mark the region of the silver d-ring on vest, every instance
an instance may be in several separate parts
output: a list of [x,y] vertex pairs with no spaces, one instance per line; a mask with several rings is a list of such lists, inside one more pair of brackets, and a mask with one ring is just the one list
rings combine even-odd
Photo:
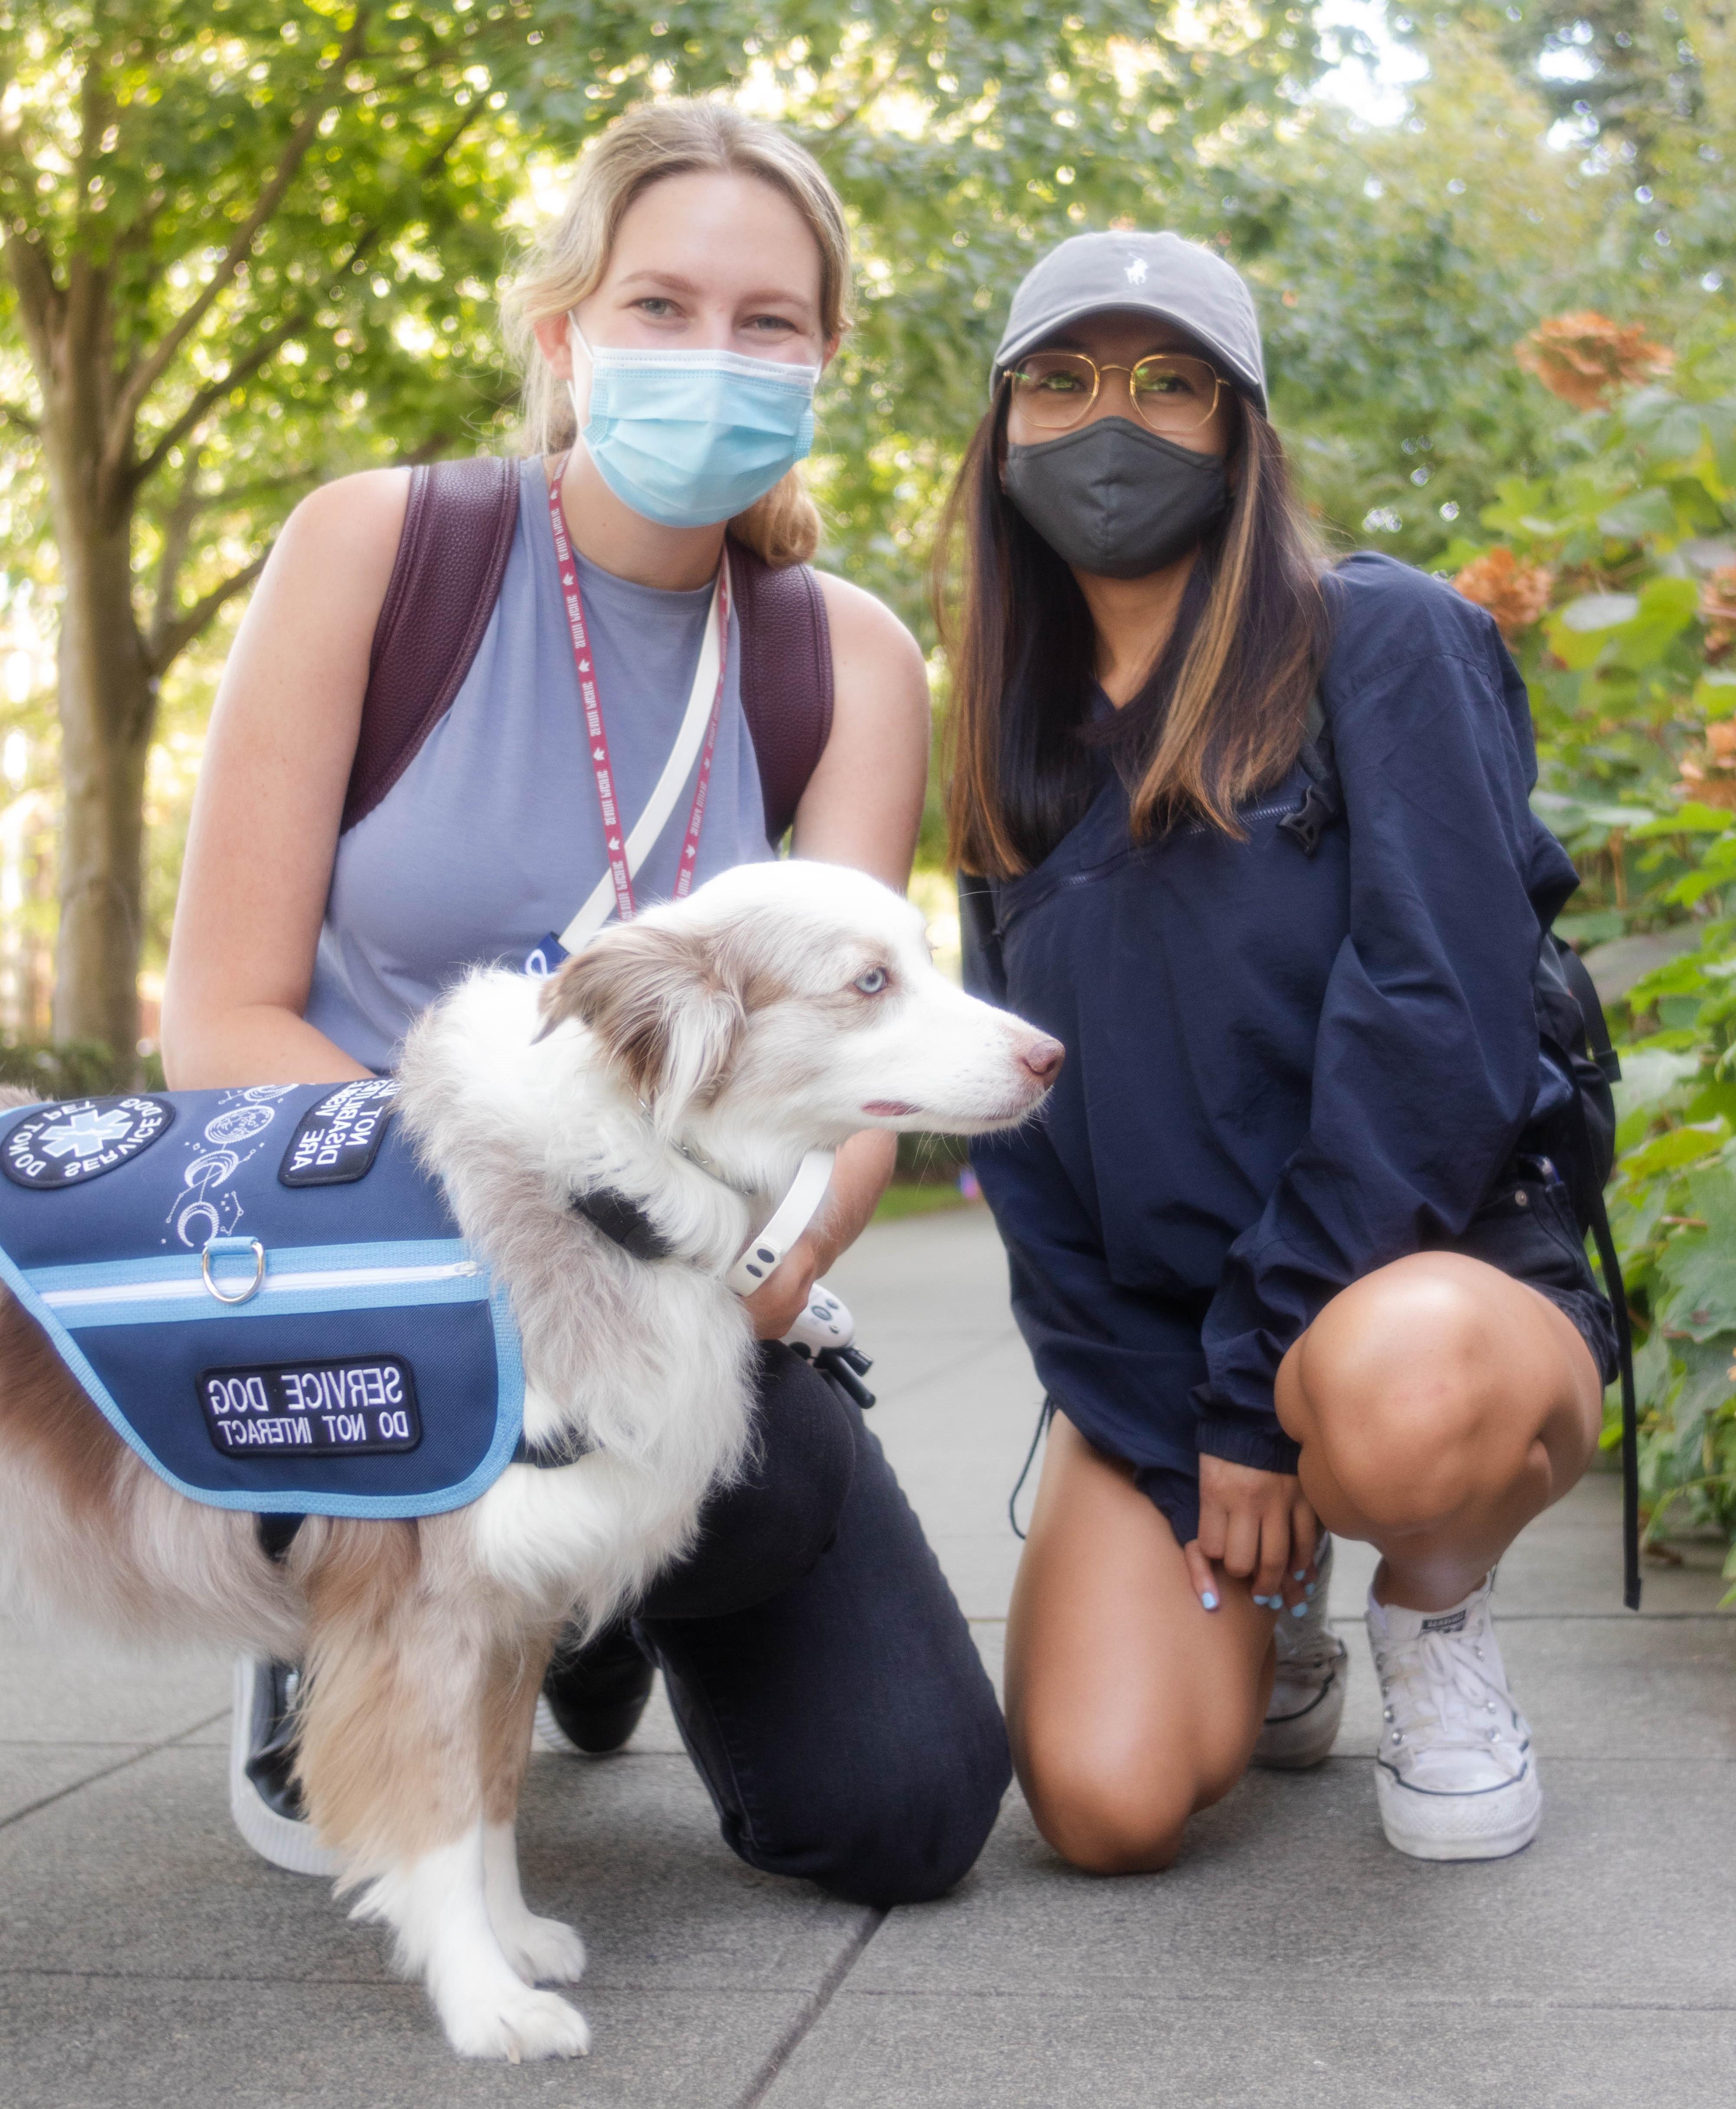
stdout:
[[[265,1251],[260,1240],[236,1237],[222,1237],[208,1240],[201,1252],[201,1272],[206,1289],[218,1302],[228,1305],[239,1305],[251,1299],[263,1285],[266,1268]],[[250,1250],[254,1257],[254,1277],[237,1294],[225,1293],[213,1275],[212,1261],[214,1253],[222,1256]]]

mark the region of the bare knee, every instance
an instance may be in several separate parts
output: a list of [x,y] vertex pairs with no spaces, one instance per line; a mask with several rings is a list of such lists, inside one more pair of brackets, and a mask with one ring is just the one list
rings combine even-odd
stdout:
[[1311,1447],[1344,1495],[1366,1522],[1397,1533],[1426,1529],[1487,1492],[1490,1475],[1506,1477],[1523,1461],[1503,1433],[1517,1434],[1508,1406],[1510,1384],[1499,1313],[1479,1292],[1487,1270],[1454,1255],[1430,1254],[1398,1262],[1340,1294],[1299,1344],[1282,1395],[1287,1418],[1304,1446],[1305,1484]]
[[1119,1760],[1080,1747],[1088,1738],[1077,1732],[1066,1749],[1040,1754],[1024,1748],[1017,1752],[1019,1779],[1038,1829],[1047,1842],[1070,1863],[1088,1872],[1106,1875],[1158,1872],[1172,1866],[1180,1852],[1187,1825],[1195,1813],[1221,1800],[1245,1772],[1251,1744],[1238,1737],[1234,1750],[1189,1755],[1153,1748]]
[[1026,1795],[1039,1831],[1051,1846],[1071,1864],[1087,1872],[1105,1875],[1155,1872],[1169,1867],[1178,1854],[1187,1821],[1192,1812],[1192,1796],[1182,1788],[1146,1778],[1135,1780],[1080,1768],[1065,1771],[1021,1768]]

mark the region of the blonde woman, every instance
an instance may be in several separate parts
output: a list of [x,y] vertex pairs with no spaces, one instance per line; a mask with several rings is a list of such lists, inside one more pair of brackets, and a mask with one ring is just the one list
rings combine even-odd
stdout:
[[[599,890],[618,911],[773,850],[768,757],[756,754],[743,703],[745,586],[806,563],[819,531],[797,464],[809,446],[813,388],[847,327],[851,258],[840,204],[816,162],[784,134],[714,102],[668,102],[626,116],[586,153],[564,210],[509,296],[508,324],[526,364],[527,442],[495,597],[450,704],[358,793],[362,756],[377,747],[369,669],[405,533],[411,477],[400,471],[362,473],[315,492],[287,523],[247,612],[220,689],[191,829],[164,1008],[165,1064],[176,1087],[351,1078],[390,1068],[408,1024],[450,977],[476,960],[527,960]],[[662,1581],[641,1618],[550,1672],[546,1726],[567,1748],[605,1751],[627,1740],[661,1663],[680,1726],[734,1849],[751,1863],[877,1904],[937,1894],[970,1866],[1010,1776],[1001,1723],[961,1616],[873,1436],[824,1381],[780,1345],[816,1278],[865,1225],[891,1171],[890,1138],[865,1133],[839,1154],[829,1204],[748,1307],[763,1343],[760,1470],[715,1508],[692,1564]],[[927,693],[919,650],[884,606],[835,577],[807,573],[831,709],[793,814],[797,854],[856,865],[901,888],[908,878],[927,767]],[[231,1801],[248,1841],[281,1865],[319,1870],[323,1857],[300,1818],[293,1778],[292,1669],[257,1665],[242,1678]],[[643,813],[691,710],[709,625],[722,657],[708,740],[636,869],[611,850],[584,711],[599,711],[622,809]]]

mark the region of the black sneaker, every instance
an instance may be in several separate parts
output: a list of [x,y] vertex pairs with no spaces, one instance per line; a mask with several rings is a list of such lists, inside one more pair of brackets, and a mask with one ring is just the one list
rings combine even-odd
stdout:
[[287,1872],[330,1877],[340,1872],[337,1859],[319,1840],[305,1818],[299,1788],[293,1776],[295,1744],[292,1709],[301,1674],[297,1665],[242,1656],[236,1661],[230,1754],[230,1805],[233,1821],[244,1840],[260,1856]]
[[586,1646],[576,1650],[558,1650],[545,1678],[536,1723],[544,1746],[566,1754],[601,1755],[617,1751],[627,1742],[643,1714],[653,1689],[656,1671],[634,1637],[629,1620],[621,1619],[608,1627]]

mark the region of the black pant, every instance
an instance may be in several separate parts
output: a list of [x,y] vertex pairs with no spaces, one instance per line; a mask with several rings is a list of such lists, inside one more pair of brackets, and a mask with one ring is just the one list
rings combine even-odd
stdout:
[[748,1864],[768,1872],[810,1879],[843,1899],[882,1906],[932,1899],[953,1885],[973,1864],[992,1826],[1011,1771],[1003,1723],[965,1620],[879,1444],[857,1411],[807,1363],[780,1345],[762,1348],[756,1461],[744,1481],[708,1504],[696,1554],[650,1592],[635,1628],[662,1668],[681,1736],[716,1804],[725,1841]]

